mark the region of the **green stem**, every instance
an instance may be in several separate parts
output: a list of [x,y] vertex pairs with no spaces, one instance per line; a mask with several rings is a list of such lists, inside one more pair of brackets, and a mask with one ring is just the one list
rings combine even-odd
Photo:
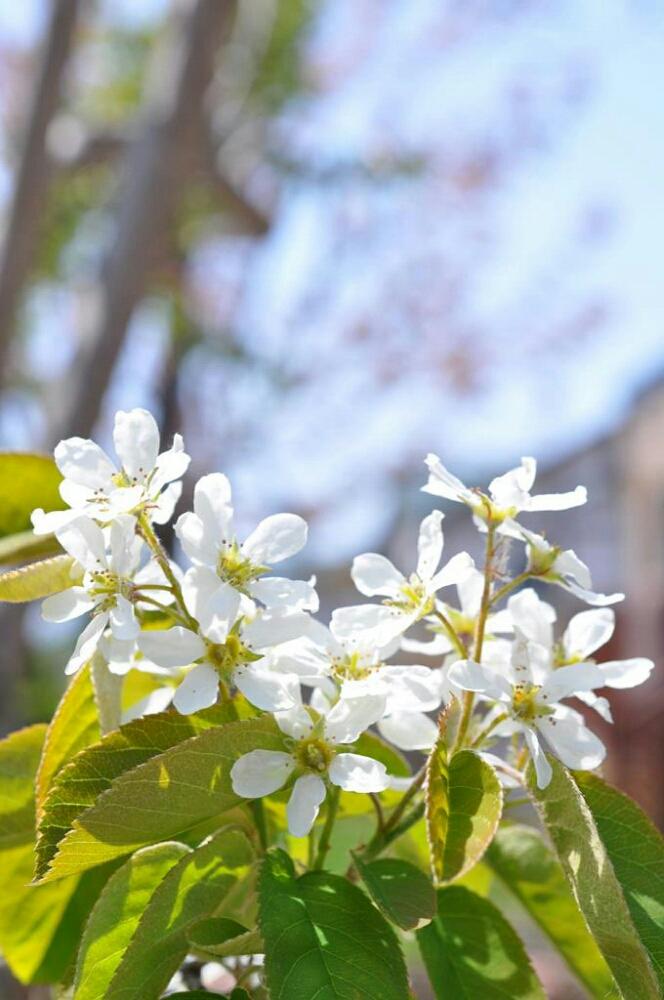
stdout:
[[332,786],[328,792],[326,820],[321,834],[313,868],[318,869],[323,868],[325,859],[331,847],[331,836],[336,818],[339,803],[340,791],[339,786]]
[[[493,562],[495,555],[495,538],[496,526],[490,518],[487,523],[487,534],[484,573],[484,583],[480,609],[476,627],[473,658],[476,663],[481,662],[487,617],[491,606],[491,594],[493,571]],[[475,697],[473,692],[467,691],[464,696],[462,716],[460,722],[454,749],[457,749],[462,746],[467,734],[474,707]]]
[[269,844],[265,813],[263,803],[261,799],[254,799],[249,802],[249,807],[254,819],[256,829],[261,847],[263,852],[267,851]]
[[496,727],[508,717],[506,713],[501,713],[488,723],[475,738],[469,746],[473,747],[479,746]]
[[491,597],[491,606],[498,604],[501,600],[524,582],[532,577],[532,574],[527,571],[524,571],[500,587]]
[[467,656],[467,650],[463,642],[452,624],[449,620],[440,610],[436,609],[435,615],[444,627],[448,637],[464,660]]
[[364,849],[363,854],[370,858],[380,852],[393,838],[390,834],[398,825],[408,806],[423,784],[426,778],[426,766],[423,766],[414,778],[410,786],[384,824],[383,829],[376,832]]
[[173,593],[177,601],[183,617],[190,628],[197,631],[197,624],[187,610],[180,585],[171,566],[168,555],[157,535],[147,515],[144,511],[138,518],[139,530],[155,557],[166,578],[169,582]]

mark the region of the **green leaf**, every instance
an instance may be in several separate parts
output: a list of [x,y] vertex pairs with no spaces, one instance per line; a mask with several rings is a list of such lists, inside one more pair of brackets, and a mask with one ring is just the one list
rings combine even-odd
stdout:
[[649,819],[632,799],[604,782],[598,775],[578,771],[573,777],[591,812],[597,829],[621,887],[634,925],[649,956],[660,984],[660,989],[664,995],[664,840]]
[[93,909],[83,935],[78,956],[74,982],[74,1000],[103,1000],[107,986],[118,968],[143,914],[157,888],[168,873],[182,857],[190,853],[190,849],[176,843],[164,843],[140,850],[110,878]]
[[67,879],[55,885],[36,887],[30,885],[34,863],[34,831],[35,825],[34,780],[42,748],[46,727],[39,725],[16,732],[0,743],[0,950],[15,975],[23,982],[51,982],[61,978],[74,952],[83,922],[101,883],[108,873],[103,871],[89,880]]
[[[252,749],[283,750],[283,736],[271,717],[238,721],[209,728],[159,753],[159,744],[181,736],[187,725],[200,725],[201,716],[185,718],[167,713],[142,719],[131,724],[133,734],[142,733],[143,745],[122,746],[122,734],[130,727],[124,727],[96,747],[107,747],[95,754],[96,746],[84,751],[60,774],[47,798],[39,831],[37,877],[47,881],[85,870],[164,839],[172,839],[208,819],[218,816],[244,800],[233,792],[229,772],[235,760]],[[150,759],[133,767],[130,761],[147,755]]]
[[433,877],[439,883],[446,883],[461,877],[480,860],[495,834],[502,811],[502,790],[494,769],[473,751],[463,750],[453,754],[450,761],[444,739],[442,736],[434,747],[427,765],[426,800],[426,813]]
[[388,919],[405,930],[412,930],[429,922],[436,914],[436,893],[430,881],[421,870],[406,861],[393,858],[383,858],[367,863],[362,862],[361,856],[353,854],[354,863],[373,901]]
[[0,456],[0,538],[31,530],[30,515],[34,509],[39,507],[47,511],[64,509],[66,505],[60,496],[58,488],[62,477],[52,458],[36,454],[2,452]]
[[571,894],[561,867],[538,831],[529,826],[515,825],[499,829],[485,857],[494,871],[517,898],[564,958],[569,966],[593,996],[601,1000],[617,995],[613,977],[587,927]]
[[[188,952],[188,933],[193,924],[214,911],[237,882],[246,875],[255,856],[247,837],[238,829],[226,828],[178,861],[160,882],[139,919],[136,929],[105,992],[90,994],[108,1000],[144,1000],[159,997]],[[105,949],[100,941],[100,953]]]
[[[614,868],[609,848],[595,822],[591,809],[572,776],[556,758],[547,755],[553,772],[550,784],[543,790],[537,787],[533,767],[529,769],[529,786],[544,826],[548,831],[578,905],[626,1000],[660,1000],[662,995],[645,947],[632,920],[629,909]],[[617,853],[633,852],[635,864],[640,864],[639,842],[632,839],[629,822],[618,838],[622,846]],[[621,805],[616,794],[614,801],[617,816]],[[616,855],[616,842],[611,838],[611,850]]]
[[265,973],[272,1000],[323,1000],[369,998],[384,1000],[405,1000],[409,997],[406,971],[398,941],[393,931],[359,888],[341,877],[324,872],[310,872],[296,879],[291,859],[280,849],[268,854],[263,864],[259,884],[260,927],[265,944]]
[[188,716],[182,716],[173,709],[135,720],[110,733],[78,755],[75,762],[59,774],[43,804],[38,829],[37,852],[37,878],[52,858],[60,841],[77,817],[95,802],[104,791],[110,788],[114,780],[126,772],[204,730],[232,719],[234,715],[231,705],[222,705]]
[[416,933],[418,944],[437,1000],[464,998],[482,1000],[546,1000],[546,996],[535,974],[520,939],[493,904],[461,886],[451,886],[438,890],[438,914],[430,924]]
[[72,575],[72,571],[75,565],[74,561],[69,555],[60,555],[0,574],[0,601],[15,603],[23,603],[43,598],[70,588],[76,583],[76,574]]
[[98,714],[90,672],[90,665],[87,664],[74,675],[60,701],[47,731],[36,779],[36,792],[37,810],[40,814],[46,796],[55,777],[65,765],[81,750],[99,740],[100,732]]
[[241,955],[263,954],[265,949],[263,941],[259,931],[249,929],[234,920],[222,917],[213,917],[204,920],[192,927],[189,937],[190,944],[195,950],[204,952],[208,955],[216,957],[223,957]]
[[62,548],[54,535],[37,536],[30,530],[10,535],[4,538],[0,538],[0,565],[15,564],[62,553]]

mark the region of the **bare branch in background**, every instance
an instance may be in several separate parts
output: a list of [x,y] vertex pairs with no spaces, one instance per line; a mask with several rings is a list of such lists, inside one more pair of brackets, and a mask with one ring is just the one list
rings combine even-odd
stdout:
[[51,5],[52,13],[40,66],[40,72],[34,94],[4,240],[0,268],[0,376],[6,381],[8,357],[20,295],[34,257],[39,235],[40,221],[53,171],[53,165],[47,150],[47,130],[59,103],[64,72],[70,52],[77,21],[79,0],[58,0]]
[[224,0],[193,0],[178,4],[178,17],[173,19],[167,36],[155,51],[149,71],[147,91],[137,125],[137,133],[127,149],[121,172],[115,235],[103,267],[88,329],[84,333],[74,384],[67,394],[67,407],[56,436],[90,433],[97,417],[99,407],[123,343],[131,314],[145,293],[155,252],[164,243],[190,166],[190,147],[199,145],[205,110],[205,95],[213,76],[216,52],[234,5]]

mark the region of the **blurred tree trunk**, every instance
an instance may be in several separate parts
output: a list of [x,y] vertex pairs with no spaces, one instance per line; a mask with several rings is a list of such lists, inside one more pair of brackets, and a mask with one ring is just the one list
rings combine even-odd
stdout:
[[218,48],[234,6],[230,0],[189,0],[179,3],[163,42],[156,46],[149,69],[146,93],[134,138],[129,143],[121,169],[115,233],[93,295],[94,299],[88,328],[84,330],[80,356],[56,436],[89,435],[96,421],[99,408],[124,341],[131,315],[145,294],[155,260],[168,238],[183,186],[192,163],[192,151],[199,149],[205,124],[205,96],[213,76]]
[[38,77],[29,114],[25,137],[6,229],[0,265],[0,381],[5,382],[7,378],[7,366],[20,296],[32,264],[40,235],[40,223],[53,172],[53,163],[47,151],[47,130],[60,102],[63,78],[76,28],[79,0],[54,0]]

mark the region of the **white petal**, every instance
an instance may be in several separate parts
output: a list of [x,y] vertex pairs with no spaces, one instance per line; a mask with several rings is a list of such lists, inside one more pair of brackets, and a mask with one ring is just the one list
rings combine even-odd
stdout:
[[654,668],[654,663],[650,659],[638,657],[624,660],[608,661],[598,665],[599,669],[603,676],[605,685],[615,689],[624,689],[638,686],[646,681]]
[[547,679],[543,685],[538,695],[538,701],[542,699],[552,704],[566,697],[573,696],[576,692],[592,690],[603,686],[604,680],[602,673],[597,667],[589,663],[578,663],[556,669]]
[[534,458],[522,459],[521,465],[492,480],[489,485],[489,492],[494,503],[499,507],[505,509],[514,508],[518,511],[524,509],[530,499],[529,491],[533,483],[536,470],[536,464]]
[[557,555],[552,567],[552,572],[558,574],[563,577],[570,577],[580,586],[588,590],[592,589],[592,581],[590,571],[586,564],[580,559],[572,549],[568,549],[561,552]]
[[107,564],[104,536],[102,529],[90,518],[84,516],[80,516],[57,531],[57,537],[63,548],[87,570],[92,571],[99,571],[105,569]]
[[150,513],[153,523],[160,525],[168,523],[172,517],[176,506],[182,494],[182,483],[172,483],[164,490],[159,495],[150,508]]
[[406,582],[404,575],[397,569],[389,559],[379,553],[366,553],[354,558],[351,571],[351,576],[356,587],[361,593],[367,596],[383,595],[393,597],[399,596],[402,587]]
[[188,714],[202,710],[211,706],[217,701],[218,693],[218,676],[215,670],[207,664],[203,663],[195,666],[186,676],[177,689],[173,698],[173,703],[178,711],[182,714]]
[[78,638],[74,651],[64,671],[68,675],[74,673],[89,661],[95,652],[108,622],[108,614],[103,613],[92,618]]
[[443,587],[453,584],[458,584],[474,566],[473,560],[467,552],[461,552],[453,556],[445,566],[437,573],[432,578],[428,589],[430,593],[434,593]]
[[613,719],[609,701],[605,697],[599,696],[590,690],[585,692],[577,692],[576,697],[595,711],[607,722],[612,723]]
[[462,689],[476,692],[496,700],[511,700],[511,686],[505,678],[481,665],[470,660],[459,661],[453,664],[448,671],[448,677],[451,682]]
[[305,610],[313,612],[317,611],[319,606],[318,596],[314,587],[310,582],[302,580],[291,580],[287,578],[275,577],[266,577],[255,581],[250,587],[251,596],[255,599],[261,601],[267,608],[291,611],[300,611]]
[[606,595],[594,592],[578,585],[574,580],[569,578],[555,581],[558,585],[567,590],[580,599],[593,606],[602,607],[614,604],[624,600],[625,596],[624,593],[618,592],[612,594]]
[[184,443],[180,434],[174,434],[172,447],[159,455],[155,463],[155,470],[150,482],[151,491],[158,492],[167,484],[182,477],[190,464],[190,457],[184,450]]
[[48,597],[44,600],[41,606],[41,613],[43,620],[51,622],[62,622],[71,620],[92,609],[95,603],[84,588],[76,586]]
[[438,734],[438,728],[435,722],[426,715],[420,712],[402,713],[397,712],[390,716],[379,721],[377,727],[382,736],[387,740],[399,748],[406,751],[430,749],[436,741]]
[[475,568],[473,564],[463,578],[457,582],[457,591],[459,598],[460,607],[464,615],[471,618],[475,618],[480,613],[481,601],[484,584],[484,574],[479,570]]
[[288,828],[291,835],[297,837],[304,837],[309,833],[317,817],[320,806],[326,796],[326,788],[322,779],[315,774],[306,774],[299,777],[295,782],[287,807]]
[[141,550],[140,538],[137,546],[136,525],[136,518],[130,515],[124,514],[118,516],[112,523],[110,531],[110,549],[111,553],[110,564],[114,572],[121,576],[128,576],[135,567],[137,560],[137,553]]
[[535,732],[528,728],[524,728],[525,739],[531,754],[536,773],[537,784],[540,789],[546,788],[550,783],[552,776],[552,768],[548,761]]
[[584,724],[577,712],[565,714],[558,714],[554,717],[545,717],[537,720],[537,726],[544,735],[555,753],[567,767],[585,770],[592,770],[601,764],[607,752],[603,744]]
[[342,642],[357,639],[368,645],[374,646],[380,649],[390,644],[408,628],[413,621],[413,617],[402,613],[397,609],[381,605],[368,604],[335,609],[332,615],[331,630],[336,639]]
[[202,639],[191,630],[178,626],[165,630],[150,630],[141,632],[138,641],[139,648],[145,657],[156,664],[169,669],[187,666],[204,655],[206,647]]
[[599,608],[578,613],[570,621],[564,634],[563,641],[565,653],[568,658],[577,657],[586,658],[608,641],[613,633],[615,625],[615,613],[609,608]]
[[422,665],[413,664],[409,665],[388,665],[381,668],[377,673],[373,673],[370,677],[379,677],[383,683],[387,698],[386,713],[390,715],[394,712],[427,712],[438,708],[442,700],[444,681],[443,672],[439,669],[433,669]]
[[184,576],[182,586],[183,597],[188,610],[200,623],[203,634],[214,642],[224,642],[237,616],[240,605],[240,595],[231,587],[220,580],[216,573],[207,567],[197,566],[188,570]]
[[297,705],[292,708],[285,711],[275,712],[275,720],[283,733],[296,739],[301,739],[310,735],[313,729],[313,724],[311,717],[306,709],[303,705]]
[[443,534],[441,525],[444,514],[440,511],[436,510],[422,520],[419,531],[418,540],[418,559],[416,573],[423,580],[431,579],[441,559],[443,548]]
[[123,469],[130,478],[134,477],[142,483],[154,468],[159,450],[159,430],[154,418],[147,410],[136,408],[130,411],[118,411],[115,416],[113,436],[115,450],[121,461]]
[[242,640],[252,650],[259,651],[268,646],[276,646],[286,642],[307,636],[311,619],[306,612],[295,612],[286,614],[277,612],[273,613],[266,612],[258,615],[250,622],[242,628]]
[[209,530],[207,524],[195,513],[188,511],[181,514],[175,523],[175,533],[181,543],[187,557],[196,564],[200,564],[215,569],[219,555],[220,531],[216,526]]
[[236,686],[248,700],[251,704],[264,711],[274,712],[287,710],[300,703],[300,686],[298,677],[294,674],[284,674],[265,669],[260,662],[242,665],[236,668],[233,674],[233,680]]
[[556,494],[542,494],[534,497],[530,497],[526,509],[533,512],[540,511],[560,511],[570,509],[587,503],[587,490],[581,486],[577,486],[574,491]]
[[197,483],[194,492],[194,511],[196,516],[202,522],[204,535],[209,545],[215,548],[223,544],[229,545],[234,540],[233,519],[233,509],[231,503],[231,486],[226,476],[220,473],[213,473],[200,478]]
[[136,638],[140,631],[140,627],[136,619],[133,606],[129,600],[122,595],[117,595],[115,605],[110,611],[110,624],[113,636],[120,640],[128,640]]
[[379,792],[385,790],[389,785],[390,780],[385,767],[382,763],[371,758],[352,753],[339,753],[332,761],[329,768],[329,777],[331,782],[347,791],[356,792]]
[[242,545],[242,553],[255,564],[268,566],[286,559],[300,551],[306,543],[308,529],[306,521],[297,515],[285,513],[270,516],[262,520]]
[[556,613],[551,605],[541,600],[535,591],[531,588],[527,588],[510,597],[508,601],[508,609],[514,624],[526,638],[541,644],[546,648],[551,648],[553,641],[553,631],[552,626],[556,619]]
[[81,514],[74,510],[67,510],[46,512],[41,508],[37,508],[31,512],[31,520],[33,527],[34,534],[39,536],[51,534],[63,528]]
[[423,641],[415,640],[405,637],[401,641],[401,649],[407,652],[425,655],[435,657],[441,656],[451,651],[454,647],[450,640],[441,632],[434,634],[431,640],[427,641]]
[[472,504],[475,500],[474,494],[456,477],[449,472],[442,464],[437,455],[431,453],[426,456],[425,463],[429,470],[429,478],[427,483],[421,491],[449,499]]
[[78,437],[74,437],[59,442],[54,451],[54,455],[57,466],[64,477],[78,484],[89,488],[105,490],[112,485],[112,477],[116,471],[115,467],[106,454],[97,444],[90,440]]
[[385,707],[385,697],[380,695],[366,695],[359,697],[339,700],[325,719],[325,733],[328,740],[338,743],[347,743],[354,742],[367,729],[383,715]]
[[233,790],[238,795],[248,798],[256,798],[271,794],[283,786],[294,769],[294,761],[289,754],[282,752],[257,749],[253,750],[239,758],[232,767],[230,772]]

